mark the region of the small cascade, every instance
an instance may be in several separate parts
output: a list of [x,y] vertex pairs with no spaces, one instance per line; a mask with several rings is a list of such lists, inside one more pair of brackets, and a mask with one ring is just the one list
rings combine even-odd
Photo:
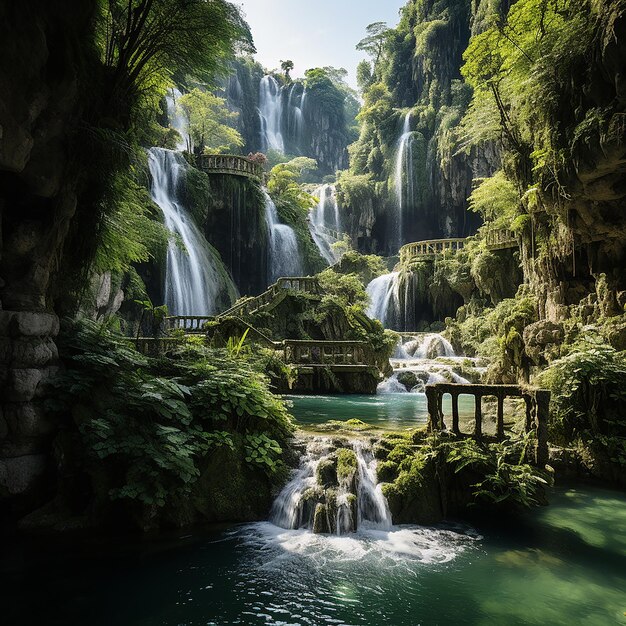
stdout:
[[273,284],[279,277],[300,276],[304,271],[301,256],[295,231],[288,225],[280,223],[276,206],[267,192],[264,190],[265,202],[265,217],[267,225],[269,241],[268,284]]
[[413,152],[412,148],[414,134],[411,130],[411,110],[405,114],[401,136],[398,141],[394,177],[397,213],[394,217],[392,228],[390,233],[395,244],[398,250],[404,243],[404,218],[405,208],[414,206],[415,198]]
[[486,368],[479,366],[479,360],[455,354],[453,347],[442,335],[435,333],[423,333],[418,335],[404,336],[398,343],[394,356],[390,361],[393,368],[393,375],[379,384],[377,392],[381,394],[406,393],[424,393],[426,385],[442,382],[461,384],[469,384],[468,375],[474,382],[479,381]]
[[387,328],[392,327],[398,318],[400,305],[399,288],[399,272],[393,272],[381,276],[375,279],[368,284],[366,291],[370,299],[370,304],[367,311],[367,316],[377,319]]
[[177,144],[177,151],[189,150],[190,148],[188,129],[187,122],[180,110],[177,103],[179,97],[183,94],[176,88],[172,88],[166,96],[166,102],[167,114],[170,126],[180,133],[181,138]]
[[331,245],[337,241],[337,236],[341,231],[340,215],[336,195],[336,189],[334,185],[325,184],[317,188],[313,194],[319,198],[319,204],[311,210],[309,220],[309,228],[314,241],[324,259],[331,265],[338,261],[338,257]]
[[359,482],[358,493],[358,520],[359,526],[367,525],[367,527],[388,530],[392,525],[392,518],[388,503],[382,491],[382,486],[378,483],[376,471],[376,460],[371,450],[365,447],[362,442],[355,442],[354,449],[357,457]]
[[171,315],[212,315],[230,306],[237,297],[237,291],[218,255],[209,245],[196,223],[178,199],[178,188],[189,166],[181,154],[173,151],[155,147],[148,150],[148,161],[152,181],[151,188],[151,197],[163,212],[166,227],[173,233],[176,240],[170,241],[167,252],[165,290],[165,302]]
[[[276,526],[288,529],[308,529],[316,533],[344,535],[360,528],[387,530],[392,528],[392,519],[388,504],[377,481],[376,470],[377,462],[370,448],[360,441],[353,442],[350,448],[335,450],[330,439],[316,438],[309,441],[299,468],[274,501],[270,515],[270,522]],[[347,451],[355,463],[352,472],[344,473],[338,468],[338,453]]]
[[260,81],[259,94],[259,115],[261,123],[262,143],[263,151],[266,152],[271,149],[284,153],[285,148],[282,131],[283,108],[282,103],[282,89],[274,77],[267,75]]

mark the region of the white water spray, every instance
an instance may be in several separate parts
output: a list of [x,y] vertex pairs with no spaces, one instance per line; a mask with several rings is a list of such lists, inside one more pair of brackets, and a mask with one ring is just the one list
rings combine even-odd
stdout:
[[178,188],[181,178],[189,167],[182,155],[173,151],[155,147],[148,150],[149,168],[152,180],[151,189],[151,197],[163,212],[166,227],[173,233],[177,241],[170,241],[167,253],[165,291],[165,302],[171,315],[210,315],[218,312],[218,308],[226,308],[237,298],[237,291],[221,262],[217,253],[212,250],[198,227],[178,198]]
[[340,215],[336,195],[336,189],[334,185],[325,184],[317,188],[313,194],[319,198],[319,204],[311,210],[309,218],[309,228],[313,239],[321,254],[330,266],[340,259],[331,246],[338,240],[339,234],[341,230]]
[[290,226],[280,223],[276,206],[267,192],[264,191],[265,201],[265,217],[268,229],[269,243],[268,282],[272,285],[279,277],[290,277],[303,275],[304,270],[296,234]]
[[370,304],[367,310],[367,316],[380,320],[384,327],[388,327],[393,321],[397,315],[400,306],[399,289],[399,272],[394,272],[380,276],[369,283],[366,290],[370,300]]
[[404,244],[404,218],[405,208],[414,206],[415,196],[413,152],[412,148],[414,134],[411,130],[411,114],[409,110],[404,117],[402,132],[398,144],[395,167],[395,190],[397,211],[392,226],[392,234],[398,249]]
[[282,91],[280,86],[274,77],[267,75],[260,81],[259,94],[259,114],[261,122],[262,134],[262,142],[264,151],[271,149],[284,153],[285,147],[282,132],[282,118],[283,114],[282,99]]

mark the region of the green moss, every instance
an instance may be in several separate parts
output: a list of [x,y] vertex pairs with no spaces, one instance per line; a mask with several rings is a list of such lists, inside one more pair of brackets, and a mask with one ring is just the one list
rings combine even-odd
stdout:
[[358,464],[355,452],[351,449],[343,448],[337,451],[337,477],[340,482],[352,479],[358,467]]

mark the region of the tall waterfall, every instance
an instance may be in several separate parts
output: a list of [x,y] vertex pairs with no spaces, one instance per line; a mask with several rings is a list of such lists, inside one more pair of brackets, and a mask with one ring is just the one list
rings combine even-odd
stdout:
[[167,114],[170,126],[180,133],[181,138],[177,144],[177,150],[181,151],[189,149],[189,138],[187,122],[181,113],[177,105],[178,98],[183,94],[176,88],[172,88],[166,96],[166,100]]
[[208,315],[216,313],[221,308],[226,308],[237,298],[237,291],[218,255],[210,246],[192,217],[181,203],[178,196],[178,188],[189,166],[181,154],[173,151],[154,147],[148,150],[149,168],[152,180],[151,197],[163,212],[166,227],[174,234],[176,240],[170,241],[167,252],[165,290],[165,302],[171,315]]
[[[392,519],[388,504],[376,477],[376,460],[370,448],[360,442],[353,442],[352,446],[357,460],[357,475],[354,483],[349,485],[341,483],[331,497],[336,497],[335,506],[326,507],[334,516],[329,525],[336,534],[344,534],[362,527],[372,529],[389,530],[392,526]],[[316,491],[318,466],[332,454],[330,439],[315,439],[309,442],[299,468],[274,501],[270,515],[270,520],[274,525],[288,529],[306,528],[313,531],[317,502],[315,498],[310,498]],[[353,510],[352,500],[356,494],[356,506]]]
[[370,304],[367,311],[367,316],[380,320],[384,327],[388,327],[393,324],[397,316],[400,305],[399,290],[399,272],[395,272],[383,275],[371,281],[367,287],[366,291],[370,299]]
[[415,202],[414,167],[412,146],[414,135],[411,129],[411,111],[408,111],[405,116],[401,135],[398,142],[395,167],[395,175],[394,179],[397,211],[393,219],[392,230],[391,234],[398,249],[404,244],[404,214],[407,207],[412,207]]
[[265,75],[260,83],[259,92],[259,114],[261,122],[262,144],[265,151],[272,149],[276,150],[282,153],[285,149],[282,131],[282,119],[283,115],[282,98],[282,89],[276,80],[271,75]]
[[309,228],[313,239],[323,258],[324,258],[330,266],[338,260],[337,254],[333,251],[332,244],[337,241],[337,237],[341,230],[340,215],[336,195],[336,191],[335,186],[326,184],[316,189],[314,195],[320,198],[318,205],[311,210],[309,222]]
[[275,205],[268,193],[264,191],[265,201],[265,216],[268,230],[269,244],[268,283],[272,285],[279,277],[298,276],[303,274],[304,270],[296,234],[290,226],[280,223]]

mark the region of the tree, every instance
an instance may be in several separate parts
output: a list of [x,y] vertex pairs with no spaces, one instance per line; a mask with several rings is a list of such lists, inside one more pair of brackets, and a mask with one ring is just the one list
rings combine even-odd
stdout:
[[277,199],[286,201],[294,205],[303,211],[307,211],[317,204],[317,199],[313,196],[305,192],[298,183],[304,173],[317,169],[317,162],[313,159],[306,157],[297,157],[285,163],[280,163],[271,169],[268,184],[268,189],[272,195]]
[[201,153],[206,151],[221,152],[237,147],[241,147],[244,143],[240,133],[227,124],[237,119],[238,114],[228,110],[224,99],[216,96],[210,92],[195,88],[191,91],[179,97],[178,104],[187,121],[189,132],[187,151]]
[[364,91],[371,85],[373,77],[372,66],[370,62],[364,59],[358,64],[356,74],[357,84],[360,90]]
[[102,60],[109,73],[108,104],[109,114],[115,116],[121,111],[128,111],[137,98],[154,96],[155,88],[165,88],[173,71],[209,82],[219,70],[226,70],[226,61],[238,51],[254,51],[250,32],[237,7],[225,0],[99,0],[101,9],[101,38]]
[[284,60],[286,61],[281,60],[280,63],[281,64],[281,68],[283,71],[285,75],[285,79],[289,82],[291,81],[290,73],[294,68],[294,64],[292,60]]
[[374,65],[376,65],[380,58],[386,41],[391,31],[387,26],[385,22],[375,22],[366,27],[367,36],[356,45],[356,49],[367,53],[374,61]]

